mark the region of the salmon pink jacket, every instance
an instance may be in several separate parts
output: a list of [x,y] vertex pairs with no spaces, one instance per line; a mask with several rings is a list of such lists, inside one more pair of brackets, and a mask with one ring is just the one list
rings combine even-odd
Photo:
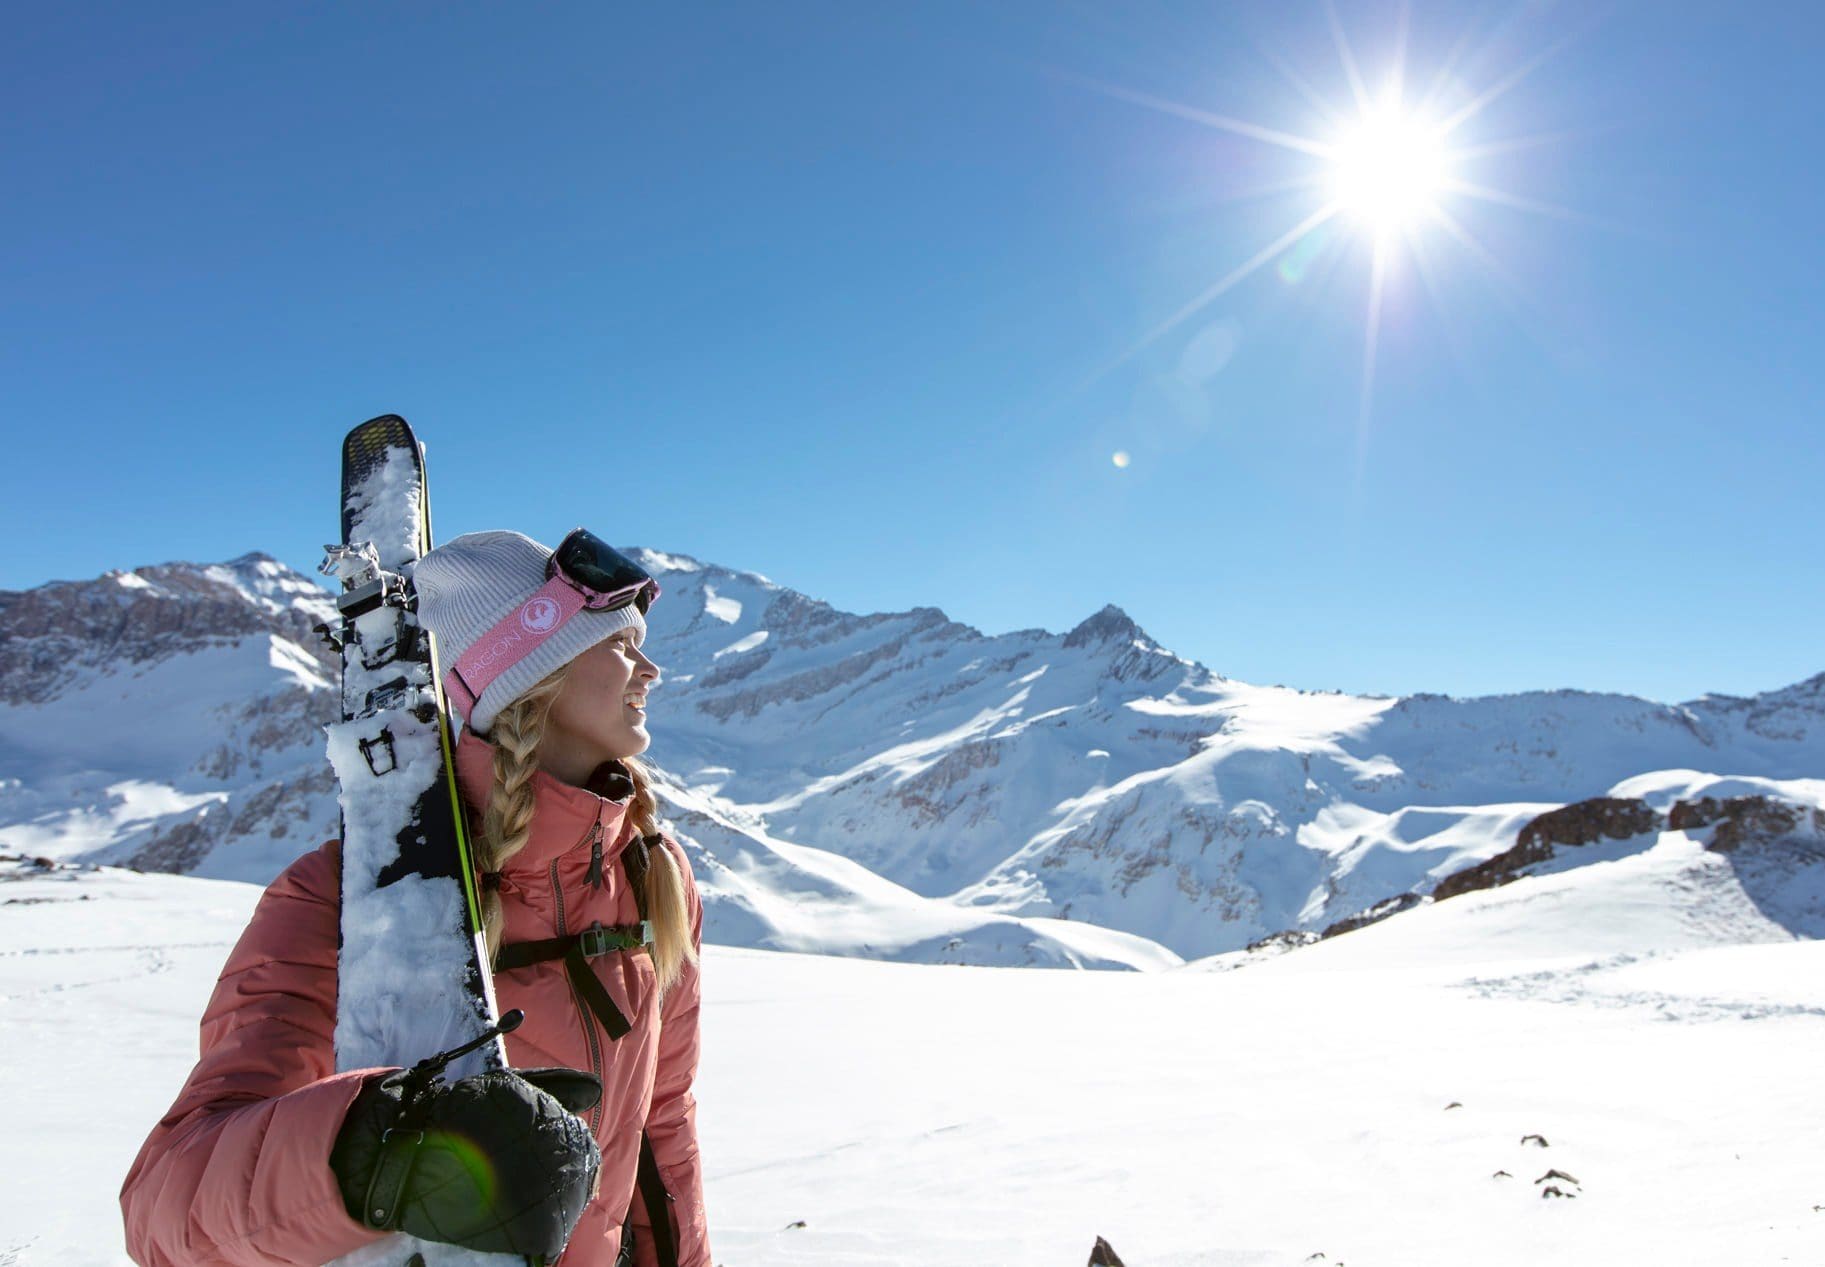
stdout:
[[[294,1264],[316,1267],[380,1237],[347,1214],[328,1158],[347,1111],[362,1085],[387,1070],[334,1071],[333,1045],[339,927],[339,842],[332,841],[298,859],[268,887],[220,976],[201,1023],[201,1056],[176,1101],[145,1142],[121,1189],[127,1251],[143,1267]],[[659,1004],[650,957],[636,950],[594,958],[589,965],[633,1028],[613,1042],[574,991],[561,959],[495,974],[500,1007],[523,1009],[526,1020],[505,1039],[513,1067],[570,1066],[600,1075],[605,1095],[584,1117],[602,1150],[600,1190],[582,1215],[558,1267],[612,1267],[626,1220],[635,1225],[637,1267],[659,1267],[645,1204],[635,1187],[643,1128],[663,1182],[679,1267],[711,1267],[691,1090],[699,1053],[699,976],[691,963]],[[530,841],[499,874],[505,944],[560,937],[590,926],[636,924],[639,911],[619,856],[636,835],[625,806],[539,773]],[[465,731],[456,753],[459,782],[471,807],[479,810],[491,783],[492,748]],[[694,942],[701,944],[702,904],[682,849],[665,839],[684,880]]]

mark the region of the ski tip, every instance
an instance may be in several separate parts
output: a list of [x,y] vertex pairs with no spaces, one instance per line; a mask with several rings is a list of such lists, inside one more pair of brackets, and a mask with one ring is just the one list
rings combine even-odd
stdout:
[[386,464],[390,450],[403,450],[415,462],[420,460],[420,447],[412,430],[403,418],[395,414],[386,414],[367,420],[347,433],[343,445],[344,501],[369,471]]
[[344,443],[345,457],[357,455],[369,458],[388,447],[404,447],[416,450],[417,444],[410,427],[402,416],[395,414],[382,414],[368,420],[349,430]]

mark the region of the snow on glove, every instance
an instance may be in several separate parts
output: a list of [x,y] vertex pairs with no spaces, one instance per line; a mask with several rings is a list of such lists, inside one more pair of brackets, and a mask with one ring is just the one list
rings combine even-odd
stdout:
[[391,1074],[366,1086],[351,1106],[330,1157],[346,1207],[354,1218],[369,1226],[483,1251],[556,1258],[597,1186],[600,1152],[586,1125],[576,1115],[601,1099],[601,1084],[591,1073],[565,1068],[487,1071],[447,1084],[422,1066]]

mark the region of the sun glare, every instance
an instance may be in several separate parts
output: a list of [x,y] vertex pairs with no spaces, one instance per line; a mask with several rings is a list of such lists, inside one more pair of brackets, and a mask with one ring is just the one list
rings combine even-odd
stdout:
[[1364,230],[1367,279],[1357,430],[1357,472],[1360,480],[1366,456],[1378,347],[1385,305],[1409,262],[1436,302],[1437,250],[1460,248],[1502,282],[1506,280],[1500,261],[1478,238],[1463,213],[1478,203],[1562,219],[1576,218],[1573,211],[1467,178],[1465,167],[1493,155],[1546,142],[1552,136],[1513,136],[1470,143],[1473,122],[1572,42],[1570,34],[1480,84],[1463,71],[1478,60],[1465,41],[1432,73],[1429,84],[1414,80],[1406,63],[1407,19],[1404,0],[1391,60],[1365,73],[1330,0],[1323,7],[1352,105],[1344,107],[1324,97],[1296,68],[1268,59],[1283,79],[1338,130],[1311,136],[1119,86],[1084,80],[1088,87],[1133,104],[1303,156],[1314,165],[1308,175],[1261,187],[1256,193],[1308,190],[1313,199],[1274,237],[1173,310],[1095,372],[1097,378],[1179,328],[1263,268],[1272,268],[1287,285],[1300,285],[1316,259],[1347,236],[1330,232],[1335,222],[1353,221]]
[[1381,233],[1403,229],[1432,210],[1447,178],[1446,148],[1436,126],[1397,108],[1383,108],[1362,118],[1335,142],[1332,161],[1332,192],[1337,207]]

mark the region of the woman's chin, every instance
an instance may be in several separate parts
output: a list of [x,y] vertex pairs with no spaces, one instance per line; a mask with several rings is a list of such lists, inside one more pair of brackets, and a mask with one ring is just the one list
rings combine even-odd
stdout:
[[599,762],[637,756],[650,746],[651,737],[643,724],[624,723],[592,733],[580,746]]
[[650,746],[651,738],[643,720],[628,727],[629,737],[620,746],[624,748],[618,755],[623,757],[636,756],[643,752]]

